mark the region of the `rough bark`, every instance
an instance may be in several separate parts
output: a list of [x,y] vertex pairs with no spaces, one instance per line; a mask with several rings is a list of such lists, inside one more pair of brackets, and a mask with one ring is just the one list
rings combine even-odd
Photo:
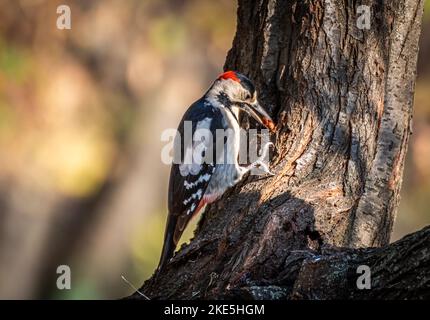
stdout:
[[[297,251],[290,254],[284,263],[284,268],[275,279],[246,284],[225,292],[224,298],[231,299],[244,298],[257,300],[262,299],[409,299],[430,299],[430,228],[428,227],[418,232],[407,236],[397,242],[385,247],[356,249],[324,250],[320,253],[305,251]],[[367,266],[371,272],[370,288],[358,288],[357,283],[362,273],[358,267]]]
[[[423,0],[362,1],[324,0],[292,1],[270,0],[239,0],[237,35],[226,60],[226,69],[239,70],[254,80],[260,93],[259,98],[277,121],[277,131],[273,139],[277,147],[277,154],[272,157],[271,168],[276,174],[273,178],[260,180],[250,176],[206,211],[192,242],[180,250],[164,273],[147,281],[141,289],[152,298],[219,298],[226,297],[315,298],[364,297],[351,288],[351,267],[364,262],[371,265],[379,280],[375,280],[378,288],[370,292],[377,297],[391,297],[388,290],[394,282],[401,286],[410,276],[424,277],[420,285],[428,285],[428,272],[422,264],[428,263],[428,230],[382,249],[332,249],[385,246],[389,242],[398,202],[407,145],[411,129],[412,107]],[[371,12],[371,28],[362,30],[357,27],[358,5],[369,5]],[[398,278],[392,280],[385,267],[396,269]],[[408,252],[408,260],[400,263],[403,252]],[[407,268],[415,259],[417,268]],[[414,292],[420,297],[421,287]],[[253,294],[253,287],[260,288]],[[269,288],[265,296],[263,288]]]

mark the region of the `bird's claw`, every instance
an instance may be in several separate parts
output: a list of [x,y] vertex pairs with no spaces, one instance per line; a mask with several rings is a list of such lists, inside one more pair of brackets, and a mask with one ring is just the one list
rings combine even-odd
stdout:
[[257,158],[258,159],[248,166],[249,170],[256,169],[262,173],[258,174],[260,173],[254,173],[257,175],[262,175],[267,174],[273,177],[275,174],[269,170],[268,164],[263,161],[267,156],[270,146],[275,147],[275,145],[271,142],[267,142],[262,148],[262,150],[261,155]]
[[276,175],[272,172],[270,170],[267,164],[261,161],[262,160],[258,160],[249,165],[249,170],[255,169],[262,173],[261,174],[257,173],[254,173],[257,175],[270,174],[268,175],[272,176]]

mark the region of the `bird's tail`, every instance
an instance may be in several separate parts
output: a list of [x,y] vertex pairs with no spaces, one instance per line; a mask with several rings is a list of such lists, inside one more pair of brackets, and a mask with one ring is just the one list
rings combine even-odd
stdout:
[[177,219],[174,215],[168,214],[164,237],[164,241],[160,259],[159,264],[157,268],[157,272],[159,272],[165,267],[167,263],[173,256],[177,244],[175,240],[175,231],[176,227]]

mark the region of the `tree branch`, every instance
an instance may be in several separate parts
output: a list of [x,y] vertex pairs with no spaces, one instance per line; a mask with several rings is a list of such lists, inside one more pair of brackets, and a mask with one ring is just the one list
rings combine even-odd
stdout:
[[[292,252],[285,262],[284,269],[277,278],[236,288],[232,288],[226,297],[231,298],[272,299],[430,299],[430,225],[420,231],[406,236],[393,244],[380,248],[324,250],[321,254],[309,251],[297,252]],[[358,289],[357,280],[361,274],[357,272],[357,268],[363,265],[370,267],[371,289]]]
[[[274,300],[281,299],[430,299],[430,226],[419,231],[406,236],[400,240],[384,247],[359,249],[324,247],[320,252],[309,250],[296,250],[289,252],[278,274],[256,280],[247,281],[245,277],[234,286],[230,286],[223,292],[217,292],[210,289],[219,278],[215,273],[208,274],[205,292],[192,292],[183,290],[183,285],[189,278],[186,274],[182,274],[183,278],[176,279],[177,286],[171,284],[171,270],[160,277],[150,278],[140,290],[153,299],[170,299],[174,298],[187,299],[199,298],[212,299],[251,299],[255,300],[266,299]],[[171,266],[175,268],[186,263],[197,251],[203,250],[210,242],[195,242],[183,250],[175,258]],[[362,265],[370,267],[370,289],[358,289],[357,281],[361,274],[356,270]],[[141,299],[140,293],[135,293],[128,299]],[[188,288],[194,285],[188,282]],[[165,290],[169,285],[172,290]],[[190,295],[183,295],[186,291]]]

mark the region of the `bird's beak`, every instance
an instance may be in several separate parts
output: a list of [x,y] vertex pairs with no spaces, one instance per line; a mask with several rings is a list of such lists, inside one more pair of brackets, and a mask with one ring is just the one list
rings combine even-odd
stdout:
[[276,127],[272,119],[257,101],[256,102],[252,104],[246,103],[242,103],[240,104],[240,108],[242,109],[255,119],[257,121],[261,124],[267,128],[272,132],[274,132]]

